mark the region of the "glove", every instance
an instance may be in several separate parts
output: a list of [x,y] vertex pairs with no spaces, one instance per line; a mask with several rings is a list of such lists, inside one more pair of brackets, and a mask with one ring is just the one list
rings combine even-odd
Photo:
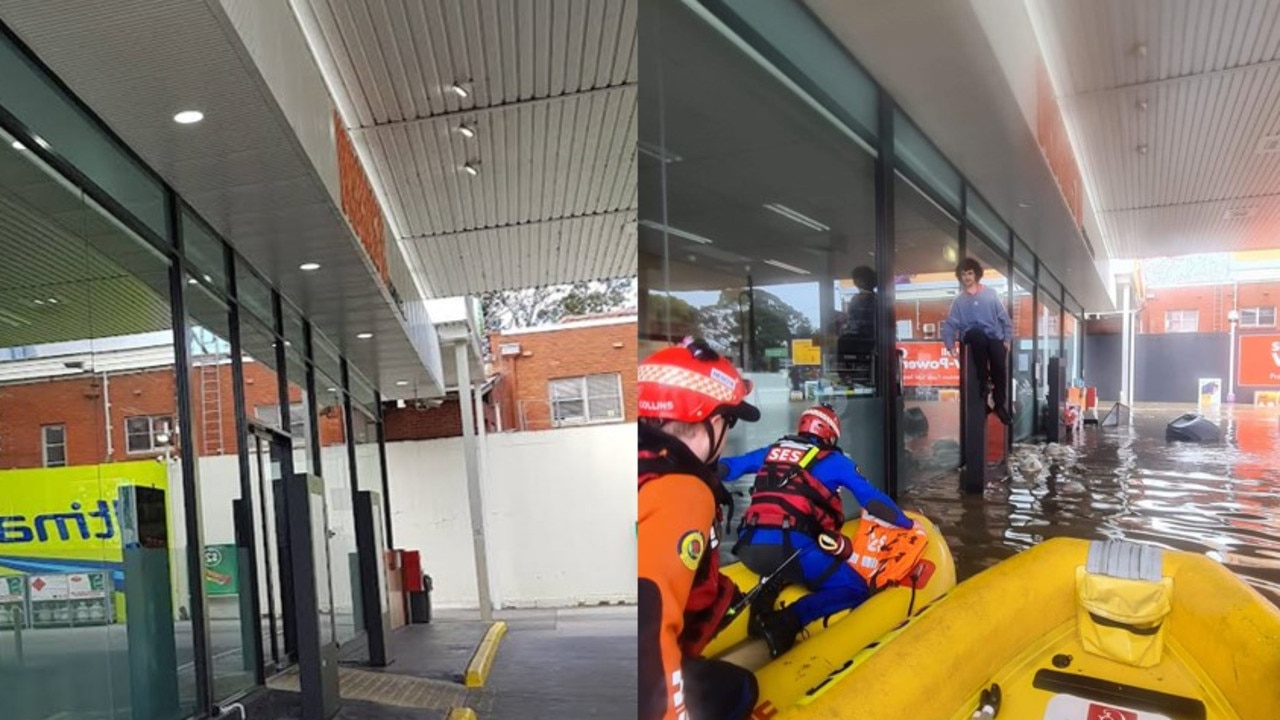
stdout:
[[826,532],[821,532],[817,539],[819,547],[825,552],[846,562],[853,553],[853,545],[848,537],[840,533]]

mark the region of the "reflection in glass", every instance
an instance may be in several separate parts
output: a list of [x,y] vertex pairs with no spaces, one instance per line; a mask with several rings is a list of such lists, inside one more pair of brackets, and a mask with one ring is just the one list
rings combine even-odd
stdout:
[[897,346],[901,358],[902,406],[900,426],[900,488],[905,490],[920,481],[960,467],[959,360],[944,352],[941,330],[959,287],[954,271],[959,259],[959,222],[898,174],[895,183],[895,311]]
[[1034,340],[1035,315],[1032,291],[1035,283],[1018,269],[1014,276],[1012,286],[1013,293],[1011,318],[1014,326],[1014,344],[1011,362],[1013,417],[1012,429],[1014,442],[1025,441],[1034,431],[1034,419],[1036,410],[1034,386],[1035,371]]
[[[759,423],[739,424],[726,440],[725,455],[750,452],[795,431],[801,411],[820,402],[832,403],[846,429],[841,444],[873,484],[886,488],[882,436],[884,392],[877,384],[874,316],[882,280],[875,277],[874,160],[834,116],[820,113],[711,24],[676,0],[647,0],[640,5],[640,40],[661,36],[660,52],[641,53],[639,273],[642,357],[685,336],[701,336],[740,367],[757,387],[752,399],[763,411]],[[753,479],[745,476],[734,487],[744,492]],[[720,544],[727,558],[732,543]]]
[[321,465],[319,473],[323,479],[329,520],[331,573],[333,592],[332,621],[335,627],[335,638],[340,645],[355,637],[362,628],[355,620],[355,594],[360,592],[357,544],[354,521],[354,511],[344,411],[345,396],[339,383],[326,374],[316,371],[317,401],[321,447]]
[[[0,391],[0,516],[6,516],[4,549],[0,555],[0,715],[7,720],[42,720],[53,717],[127,717],[132,709],[175,720],[197,711],[189,576],[185,527],[181,455],[190,443],[173,424],[177,411],[169,262],[29,153],[13,148],[13,138],[0,132],[0,311],[0,361],[6,380]],[[38,544],[16,541],[37,531],[19,519],[50,513],[75,513],[84,520]],[[129,516],[145,520],[150,542],[135,548],[122,547],[122,524]],[[22,99],[33,120],[41,119],[46,88]],[[14,626],[23,627],[24,663],[11,663]],[[138,495],[142,514],[122,514],[121,495]],[[1,95],[22,89],[10,83],[14,73],[2,72]],[[122,201],[143,214],[146,200],[133,194]],[[72,155],[89,146],[64,133]],[[128,194],[128,177],[109,189]]]
[[[994,289],[1002,302],[1008,310],[1010,287],[1010,282],[1007,276],[1008,265],[1006,259],[990,246],[982,235],[974,233],[970,236],[968,244],[970,256],[979,261],[983,268],[982,285]],[[992,413],[988,418],[985,430],[987,443],[986,459],[990,462],[998,462],[1005,454],[1007,427]],[[1014,359],[1011,352],[1006,358],[1009,371],[1006,381],[1012,382],[1013,366]],[[1006,386],[1006,394],[1011,400],[1015,397]],[[1016,326],[1013,333],[1016,339]],[[1015,341],[1010,342],[1011,349]]]
[[188,344],[190,350],[191,406],[195,425],[200,504],[204,541],[204,574],[215,699],[227,698],[254,685],[257,662],[253,633],[257,632],[250,581],[250,548],[241,543],[244,528],[238,526],[249,521],[247,499],[243,497],[234,422],[234,401],[227,305],[199,284],[187,284]]

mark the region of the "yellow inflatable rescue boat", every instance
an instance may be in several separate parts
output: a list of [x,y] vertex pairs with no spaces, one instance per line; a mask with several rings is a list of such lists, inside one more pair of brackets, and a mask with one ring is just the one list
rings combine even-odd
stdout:
[[[703,651],[703,656],[725,660],[754,671],[761,691],[753,718],[768,719],[810,694],[817,693],[833,678],[852,665],[855,655],[882,636],[903,624],[912,613],[918,613],[956,585],[954,561],[949,548],[936,525],[923,515],[905,510],[906,515],[919,522],[928,540],[910,582],[881,589],[855,610],[838,613],[811,624],[801,633],[793,648],[773,659],[764,640],[748,636],[749,611],[744,612],[720,632]],[[722,571],[746,593],[757,586],[761,578],[738,562],[723,567]],[[783,588],[775,607],[783,607],[802,597],[808,591],[802,586],[794,585]],[[845,522],[841,532],[852,539],[860,521],[856,518]]]
[[1120,541],[1097,542],[1060,538],[1048,540],[969,579],[873,646],[861,651],[850,665],[813,692],[804,693],[795,706],[770,717],[833,720],[880,718],[929,720],[1273,720],[1280,717],[1280,610],[1225,567],[1203,555]]

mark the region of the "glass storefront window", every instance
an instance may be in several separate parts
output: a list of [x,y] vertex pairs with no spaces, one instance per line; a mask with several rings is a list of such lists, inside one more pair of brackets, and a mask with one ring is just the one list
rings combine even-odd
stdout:
[[[30,152],[12,147],[13,137],[0,132],[0,309],[0,360],[7,380],[0,389],[0,510],[9,540],[0,559],[0,640],[4,665],[0,672],[0,714],[7,720],[40,720],[53,717],[184,717],[197,712],[191,592],[192,566],[189,556],[184,476],[180,458],[194,443],[179,428],[174,342],[184,331],[174,327],[170,291],[170,264],[150,243],[126,230]],[[155,544],[145,548],[123,547],[121,502],[155,508]],[[32,531],[21,519],[49,513],[83,512],[81,531],[53,535],[37,546],[12,540]],[[0,62],[0,103],[7,103],[29,83],[6,55]],[[172,620],[143,626],[129,610],[147,604]],[[16,623],[23,627],[23,663],[13,663],[11,637]],[[20,101],[38,104],[48,97],[39,94]]]
[[897,347],[901,358],[902,396],[899,445],[899,488],[903,490],[942,473],[957,469],[960,463],[960,383],[959,362],[944,350],[942,338],[943,324],[960,289],[954,272],[959,260],[959,222],[898,174],[894,186],[895,216],[894,260],[895,276],[895,314]]
[[853,127],[859,136],[871,142],[877,135],[878,92],[874,82],[848,55],[843,48],[819,22],[797,2],[759,2],[755,0],[724,0],[734,15],[795,68],[805,90],[817,94],[816,98],[825,108]]
[[1034,400],[1035,356],[1035,323],[1034,282],[1018,269],[1014,275],[1012,286],[1011,318],[1014,328],[1014,341],[1010,365],[1013,387],[1011,398],[1013,405],[1013,418],[1012,429],[1014,442],[1019,442],[1028,438],[1034,430],[1035,404]]
[[[982,285],[995,289],[1001,301],[1008,308],[1010,299],[1011,283],[1007,275],[1008,269],[1007,259],[976,236],[970,236],[968,242],[969,256],[977,260],[983,268]],[[1004,454],[1006,428],[996,415],[990,414],[986,427],[987,449],[987,459],[992,462],[998,462]],[[1007,362],[1012,363],[1013,359],[1011,351]],[[1007,386],[1008,397],[1014,397]],[[1010,367],[1010,378],[1012,378],[1012,367]],[[1010,351],[1013,345],[1012,339],[1010,343]]]
[[235,423],[228,306],[202,285],[186,285],[191,405],[195,437],[187,446],[195,448],[206,571],[205,575],[206,615],[209,619],[215,699],[227,698],[254,685],[257,660],[253,634],[257,629],[253,590],[250,578],[250,548],[242,543],[243,535],[237,533],[236,517],[249,499],[243,497],[238,452],[239,443]]
[[894,110],[894,150],[896,160],[946,203],[952,212],[958,212],[961,205],[962,178],[924,135],[899,110]]
[[[750,452],[794,431],[801,411],[819,402],[832,403],[848,430],[841,445],[873,483],[886,487],[882,435],[869,429],[883,426],[885,392],[878,386],[876,333],[881,283],[875,272],[874,160],[865,149],[795,96],[793,89],[765,70],[708,21],[677,0],[656,0],[640,4],[641,34],[661,32],[662,51],[641,54],[640,142],[663,152],[640,155],[640,237],[641,357],[687,335],[704,338],[754,380],[762,421],[738,426],[727,440],[726,455]],[[661,162],[659,156],[682,160]]]
[[971,226],[979,231],[987,242],[1007,253],[1009,249],[1009,232],[1008,228],[980,196],[971,187],[967,195],[967,219]]
[[290,418],[281,418],[280,405],[280,391],[277,373],[276,342],[275,336],[263,325],[248,315],[240,314],[240,330],[245,404],[249,417],[267,426],[289,433],[295,432],[299,423],[306,422],[291,408]]
[[189,211],[184,208],[182,218],[183,253],[190,262],[201,281],[217,289],[227,295],[226,248],[220,240],[200,221]]
[[272,293],[270,287],[250,269],[243,259],[237,256],[235,260],[236,286],[237,300],[242,308],[252,314],[268,328],[275,329]]
[[[159,237],[171,241],[166,223],[167,213],[163,187],[131,157],[67,96],[23,53],[4,34],[0,35],[0,100],[0,104],[35,136],[23,141],[34,142],[73,166]],[[3,149],[9,151],[16,139],[8,138]]]
[[321,618],[322,622],[332,622],[335,637],[340,645],[353,639],[364,628],[355,615],[355,597],[360,591],[351,476],[347,445],[349,438],[344,416],[345,394],[339,381],[317,370],[316,379],[321,465],[317,472],[324,480],[330,532],[331,577],[333,592],[333,615],[329,618]]
[[1042,274],[1040,287],[1037,294],[1037,327],[1038,351],[1036,379],[1037,425],[1037,433],[1044,432],[1050,420],[1048,416],[1048,394],[1049,384],[1052,380],[1049,375],[1049,359],[1061,356],[1062,322],[1062,307],[1056,298],[1060,296],[1061,288],[1052,279]]

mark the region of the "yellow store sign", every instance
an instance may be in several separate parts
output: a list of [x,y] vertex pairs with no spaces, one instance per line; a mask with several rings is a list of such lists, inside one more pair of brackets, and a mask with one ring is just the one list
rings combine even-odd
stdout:
[[118,592],[123,586],[121,535],[118,504],[119,488],[128,485],[151,487],[168,491],[167,467],[153,459],[133,462],[45,469],[0,470],[0,575],[66,574],[100,570],[108,571]]

